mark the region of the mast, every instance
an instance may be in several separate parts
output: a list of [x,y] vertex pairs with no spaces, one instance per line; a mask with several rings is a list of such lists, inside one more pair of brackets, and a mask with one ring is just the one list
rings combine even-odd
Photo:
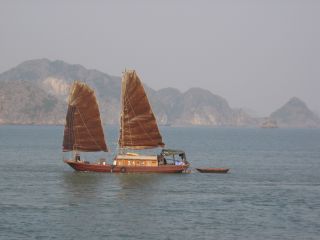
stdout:
[[157,122],[151,107],[145,91],[141,82],[135,71],[125,71],[122,78],[121,105],[120,123],[119,146],[120,148],[139,149],[146,149],[160,147],[165,147],[158,127]]
[[64,152],[69,151],[95,152],[99,151],[103,151],[107,152],[108,150],[104,137],[104,133],[101,121],[100,115],[99,108],[94,91],[86,84],[79,81],[75,81],[71,87],[68,102],[68,109],[66,117],[66,122],[64,131],[63,150]]
[[126,90],[126,85],[124,79],[124,74],[126,73],[126,69],[123,75],[121,83],[121,105],[120,122],[120,132],[119,137],[118,144],[120,148],[120,150],[123,150],[124,147],[122,139],[124,139],[125,136],[124,135],[123,126],[124,128],[124,116],[125,112],[124,110],[125,106],[124,99],[124,94]]

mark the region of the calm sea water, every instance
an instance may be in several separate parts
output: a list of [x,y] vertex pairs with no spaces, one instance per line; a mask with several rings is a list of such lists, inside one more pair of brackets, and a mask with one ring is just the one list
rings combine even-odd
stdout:
[[[284,129],[225,129],[203,128],[162,128],[162,134],[168,147],[184,149],[193,168],[202,166],[221,167],[231,167],[230,174],[202,174],[194,171],[189,174],[128,174],[78,173],[62,162],[61,147],[63,128],[58,126],[0,126],[0,239],[149,239],[315,239],[319,239],[320,231],[320,130]],[[107,127],[108,145],[115,151],[118,130],[114,127]],[[113,154],[106,155],[110,163]]]

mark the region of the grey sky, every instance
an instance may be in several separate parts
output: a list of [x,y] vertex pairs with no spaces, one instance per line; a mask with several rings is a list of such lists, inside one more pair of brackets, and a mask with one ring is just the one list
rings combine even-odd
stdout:
[[249,108],[261,115],[267,115],[285,103],[289,98],[296,96],[305,101],[312,110],[320,114],[320,1],[303,0],[299,1],[291,0],[193,0],[168,0],[156,1],[146,0],[82,1],[78,0],[58,1],[32,0],[26,1],[0,0],[0,73],[26,60],[40,58],[58,59],[96,69],[119,76],[124,68],[135,68],[145,83],[156,89],[172,86],[184,91],[191,87],[199,87],[207,89],[227,99],[231,107]]

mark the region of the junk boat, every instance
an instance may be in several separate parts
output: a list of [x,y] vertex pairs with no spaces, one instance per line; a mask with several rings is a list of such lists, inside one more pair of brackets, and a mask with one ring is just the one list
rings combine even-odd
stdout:
[[89,152],[108,151],[104,136],[98,104],[93,90],[87,84],[77,81],[74,82],[71,88],[68,103],[68,108],[64,133],[63,150],[65,152],[72,151],[72,159],[66,159],[63,161],[78,171],[108,172],[123,173],[181,173],[186,171],[190,165],[186,158],[185,152],[181,150],[163,149],[159,155],[146,155],[135,152],[128,152],[150,149],[154,149],[159,147],[164,148],[164,144],[156,120],[145,91],[141,82],[135,71],[132,71],[124,71],[122,79],[120,127],[120,131],[118,145],[118,152],[114,159],[112,164],[107,164],[105,159],[101,159],[94,163],[89,162],[80,158],[80,152]]

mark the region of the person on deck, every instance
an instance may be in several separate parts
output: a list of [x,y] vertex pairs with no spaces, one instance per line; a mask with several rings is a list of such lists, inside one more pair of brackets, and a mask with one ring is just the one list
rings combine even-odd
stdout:
[[167,163],[166,158],[163,158],[163,162],[165,166]]
[[181,161],[177,160],[175,161],[175,165],[183,165],[185,164]]
[[78,153],[75,154],[75,159],[76,161],[80,161],[80,154]]

